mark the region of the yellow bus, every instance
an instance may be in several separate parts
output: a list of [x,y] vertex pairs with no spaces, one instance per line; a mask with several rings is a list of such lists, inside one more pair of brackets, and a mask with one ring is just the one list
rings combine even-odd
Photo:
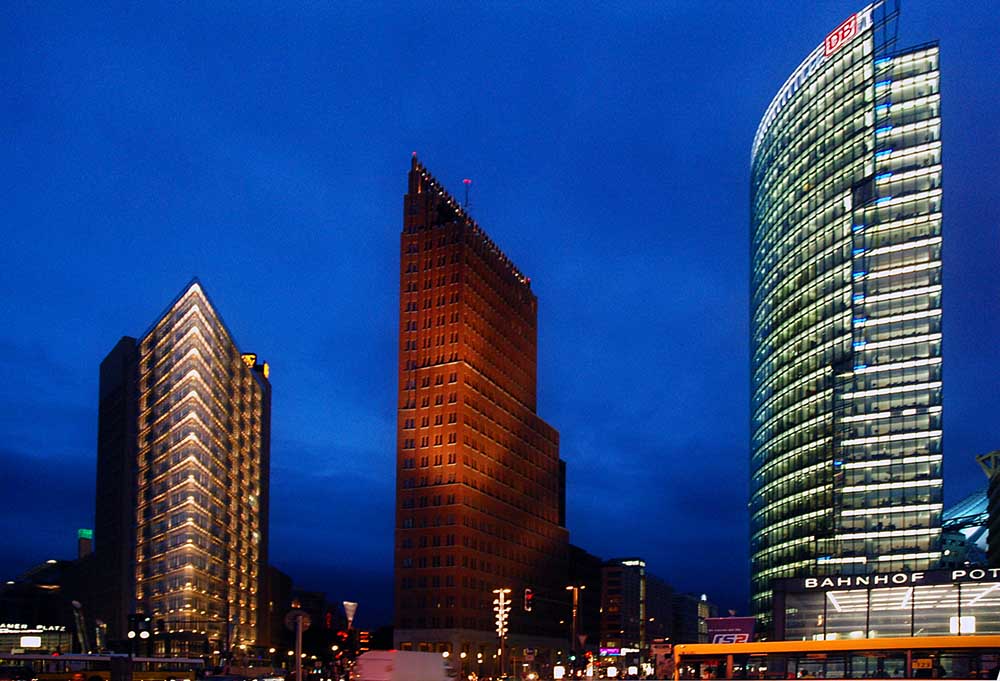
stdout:
[[[130,657],[123,654],[68,654],[62,655],[40,654],[2,654],[0,658],[0,668],[9,670],[10,681],[110,681],[114,672],[128,670]],[[204,676],[204,661],[196,658],[168,658],[132,657],[131,661],[132,681],[196,681]]]
[[850,639],[815,641],[785,641],[721,644],[679,644],[674,647],[674,680],[687,679],[874,679],[902,678],[1000,679],[1000,635],[963,635],[951,636]]

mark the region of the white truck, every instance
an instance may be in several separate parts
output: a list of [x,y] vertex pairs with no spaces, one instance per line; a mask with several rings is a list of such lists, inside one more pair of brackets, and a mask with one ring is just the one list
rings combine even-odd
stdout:
[[373,650],[362,654],[357,659],[351,678],[357,681],[455,681],[456,673],[451,667],[447,658],[438,653],[392,650],[388,651]]

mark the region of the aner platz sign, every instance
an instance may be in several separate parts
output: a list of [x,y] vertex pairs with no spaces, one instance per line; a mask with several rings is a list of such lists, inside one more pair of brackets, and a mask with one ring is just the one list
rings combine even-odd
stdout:
[[24,623],[20,623],[0,622],[0,634],[36,634],[52,632],[61,633],[66,632],[66,626],[62,625],[51,625],[37,624],[31,625]]

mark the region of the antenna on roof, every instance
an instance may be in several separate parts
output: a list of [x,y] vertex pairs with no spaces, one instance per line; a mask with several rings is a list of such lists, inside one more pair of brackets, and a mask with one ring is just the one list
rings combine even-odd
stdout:
[[462,180],[465,187],[465,196],[464,207],[467,208],[470,206],[470,188],[472,183],[471,179],[466,178]]

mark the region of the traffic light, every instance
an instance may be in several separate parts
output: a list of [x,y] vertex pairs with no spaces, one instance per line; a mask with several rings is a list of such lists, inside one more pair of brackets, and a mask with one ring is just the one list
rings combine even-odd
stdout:
[[525,612],[531,612],[533,607],[533,600],[534,596],[532,588],[524,588],[523,608]]

